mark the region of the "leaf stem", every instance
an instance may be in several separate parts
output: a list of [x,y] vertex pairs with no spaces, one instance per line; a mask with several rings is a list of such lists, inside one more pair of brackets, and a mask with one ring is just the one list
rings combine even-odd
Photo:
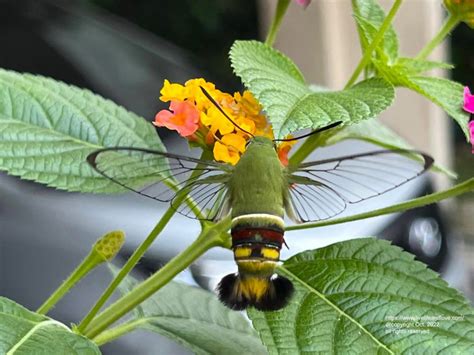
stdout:
[[196,240],[181,253],[166,264],[157,272],[136,287],[129,293],[125,295],[107,308],[95,318],[85,330],[84,335],[92,339],[113,323],[149,297],[170,281],[176,275],[187,267],[210,248],[217,246],[227,247],[229,243],[229,237],[226,232],[230,227],[231,221],[229,216],[216,224],[205,224],[201,233]]
[[347,83],[344,88],[350,88],[356,81],[362,71],[369,63],[371,59],[372,53],[380,43],[383,39],[384,35],[386,31],[389,27],[401,4],[403,0],[395,0],[393,5],[383,22],[379,30],[373,40],[370,44],[366,49],[361,60]]
[[286,228],[286,231],[298,230],[312,228],[320,227],[339,224],[374,217],[397,212],[401,212],[406,210],[424,206],[430,204],[449,198],[457,196],[474,190],[474,178],[471,178],[446,190],[424,196],[383,208],[359,214],[335,219],[290,226]]
[[[130,272],[169,222],[172,217],[176,212],[174,208],[170,206],[156,225],[143,242],[134,252],[100,297],[92,308],[76,328],[78,332],[82,333],[88,326],[122,281]],[[176,196],[176,205],[179,206],[185,198],[190,205],[191,209],[196,213],[196,216],[200,216],[200,212],[196,208],[192,201],[184,194]],[[190,179],[196,177],[201,173],[201,169],[197,169],[192,172]],[[210,153],[204,149],[200,159],[207,159]]]
[[106,261],[103,257],[102,257],[93,249],[82,261],[70,275],[37,310],[36,312],[40,314],[46,314],[51,308],[55,306],[58,301],[85,276],[98,265]]
[[283,18],[289,5],[290,1],[291,0],[278,0],[277,6],[275,12],[270,28],[265,41],[265,44],[272,46],[275,40]]
[[423,60],[427,58],[431,53],[445,38],[461,21],[459,17],[452,14],[449,14],[446,20],[443,25],[439,31],[425,47],[420,51],[416,57],[416,59]]

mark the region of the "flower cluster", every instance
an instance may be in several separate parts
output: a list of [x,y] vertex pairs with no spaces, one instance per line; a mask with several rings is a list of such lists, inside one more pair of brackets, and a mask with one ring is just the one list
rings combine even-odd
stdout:
[[[241,94],[237,92],[232,95],[216,89],[215,85],[201,78],[189,80],[183,85],[165,80],[162,88],[160,100],[164,102],[170,102],[169,110],[162,110],[156,114],[154,125],[174,130],[194,144],[206,149],[212,149],[215,160],[235,165],[239,160],[245,149],[247,141],[252,137],[244,131],[256,136],[264,136],[273,139],[273,132],[270,125],[262,111],[262,107],[248,90]],[[288,161],[287,155],[294,142],[284,142],[278,148],[278,154],[283,164],[287,165]],[[213,104],[204,94],[201,87],[205,89],[217,103],[219,107]],[[235,126],[220,110],[219,106],[236,124]]]
[[472,95],[468,87],[464,87],[464,100],[463,109],[467,112],[471,114],[471,117],[468,123],[468,127],[470,135],[470,140],[472,147],[472,152],[474,155],[474,95]]

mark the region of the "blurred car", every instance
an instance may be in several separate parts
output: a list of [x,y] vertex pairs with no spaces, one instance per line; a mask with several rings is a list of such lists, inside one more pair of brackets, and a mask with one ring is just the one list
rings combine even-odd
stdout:
[[[0,39],[3,51],[0,57],[0,67],[45,75],[92,90],[145,117],[153,117],[160,107],[156,98],[164,78],[182,83],[190,78],[203,76],[203,68],[195,68],[190,54],[129,23],[105,13],[67,3],[48,1],[10,1],[2,0]],[[0,179],[0,220],[1,226],[0,247],[0,294],[10,298],[31,309],[36,309],[73,269],[98,237],[111,230],[120,229],[126,231],[127,241],[120,255],[125,258],[143,241],[168,206],[131,193],[118,196],[91,195],[63,192],[1,174]],[[443,215],[435,204],[408,212],[315,229],[288,232],[285,239],[291,249],[281,250],[283,259],[307,249],[313,249],[347,239],[370,236],[377,236],[387,239],[411,252],[435,270],[443,270],[450,265],[448,247],[450,231]],[[136,271],[143,276],[158,268],[190,244],[199,231],[199,223],[177,214],[148,252]],[[67,323],[80,321],[111,279],[107,270],[98,270],[84,280],[51,312],[51,316]],[[200,258],[194,265],[179,276],[182,280],[212,290],[221,277],[236,269],[231,251],[214,248]],[[186,349],[158,335],[135,332],[103,347],[104,353],[122,354],[135,353],[149,353],[156,349],[163,353],[189,353]],[[393,204],[431,192],[429,175],[425,174],[397,189],[350,207],[342,215],[348,215]],[[334,146],[321,149],[314,153],[319,158],[371,150],[376,147],[360,142],[343,142]],[[162,137],[169,151],[183,155],[198,154],[189,151],[186,143],[169,134]]]

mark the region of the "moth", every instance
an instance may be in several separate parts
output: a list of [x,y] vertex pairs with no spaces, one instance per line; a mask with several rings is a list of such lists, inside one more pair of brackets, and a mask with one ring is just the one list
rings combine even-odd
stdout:
[[[304,162],[296,166],[282,166],[276,151],[276,141],[263,136],[252,136],[249,140],[245,151],[235,166],[214,161],[206,161],[194,158],[150,149],[130,147],[116,147],[100,149],[90,154],[86,160],[98,173],[116,183],[143,196],[162,202],[168,202],[178,213],[191,218],[195,218],[188,204],[182,203],[182,195],[200,207],[204,220],[217,221],[230,214],[232,219],[231,227],[232,249],[239,272],[223,277],[217,288],[219,299],[231,309],[240,310],[251,307],[264,311],[278,310],[284,307],[290,299],[294,289],[291,281],[275,272],[284,240],[285,216],[298,223],[328,219],[344,211],[348,205],[381,195],[413,179],[429,169],[433,163],[433,159],[424,153],[411,150],[380,150],[315,161]],[[228,120],[244,132],[219,106],[203,88],[204,93]],[[316,134],[333,128],[340,123],[335,123],[311,133]]]

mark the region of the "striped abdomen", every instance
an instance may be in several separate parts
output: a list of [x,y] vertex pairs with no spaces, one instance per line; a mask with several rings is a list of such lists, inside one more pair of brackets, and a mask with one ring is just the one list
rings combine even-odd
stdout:
[[238,273],[227,275],[220,283],[218,288],[221,301],[232,309],[244,309],[249,306],[262,310],[274,310],[279,309],[286,305],[293,290],[293,286],[289,280],[275,274],[275,269],[279,260],[281,247],[284,242],[284,223],[282,218],[268,214],[247,214],[233,219],[231,232],[232,236],[232,246],[235,260],[238,266]]

